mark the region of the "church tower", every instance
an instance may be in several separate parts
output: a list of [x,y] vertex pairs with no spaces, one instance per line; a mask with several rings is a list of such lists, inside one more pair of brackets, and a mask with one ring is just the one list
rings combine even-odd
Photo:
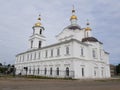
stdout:
[[85,29],[85,38],[93,36],[91,34],[91,30],[92,30],[89,26],[90,24],[88,20],[87,21],[87,25],[86,23],[87,27]]
[[45,45],[45,40],[46,42],[45,37],[43,34],[44,28],[41,23],[40,21],[41,21],[40,15],[39,15],[37,23],[35,23],[35,25],[31,28],[33,29],[33,33],[31,37],[30,35],[29,43],[30,43],[29,47],[30,45],[30,49],[36,49],[40,48]]

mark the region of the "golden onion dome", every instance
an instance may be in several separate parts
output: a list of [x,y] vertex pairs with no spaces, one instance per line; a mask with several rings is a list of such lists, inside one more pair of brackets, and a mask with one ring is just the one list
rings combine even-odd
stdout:
[[87,31],[91,31],[92,30],[89,26],[90,24],[88,18],[87,20],[87,24],[86,22],[87,27],[84,29]]
[[34,25],[38,27],[42,25],[41,24],[40,22],[36,22],[38,23],[34,23],[36,24]]
[[77,20],[77,16],[73,15],[72,15],[70,19],[70,20],[75,19]]
[[90,31],[93,30],[89,27],[86,27],[85,29],[86,31]]

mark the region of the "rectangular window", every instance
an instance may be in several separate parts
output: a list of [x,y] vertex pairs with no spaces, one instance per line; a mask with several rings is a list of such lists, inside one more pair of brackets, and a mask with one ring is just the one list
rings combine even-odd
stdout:
[[46,49],[45,54],[45,58],[49,57],[48,56],[48,51]]
[[21,61],[21,55],[20,57],[20,63]]
[[30,59],[31,61],[32,59],[32,54],[31,52]]
[[85,48],[81,47],[81,56],[84,56],[84,49]]
[[24,54],[23,56],[23,63],[24,61]]
[[60,56],[60,48],[58,48],[57,51],[57,56]]
[[93,55],[93,59],[94,58],[96,57],[95,52],[95,50],[92,51]]
[[40,55],[41,56],[39,51],[38,55],[38,59],[40,59]]
[[101,70],[101,76],[104,76],[104,67],[102,67]]
[[34,54],[34,59],[36,59],[36,51]]
[[103,53],[102,55],[103,52],[101,48],[100,50],[100,58],[102,61],[103,57]]
[[94,49],[93,48],[92,53],[93,58],[96,58],[97,57],[96,52],[98,50]]
[[51,57],[53,57],[53,48],[51,51]]
[[29,60],[29,54],[27,54],[27,60]]

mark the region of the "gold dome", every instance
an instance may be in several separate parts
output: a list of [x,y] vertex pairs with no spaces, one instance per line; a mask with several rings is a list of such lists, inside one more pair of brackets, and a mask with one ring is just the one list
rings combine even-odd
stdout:
[[40,22],[36,22],[38,23],[34,23],[36,24],[34,25],[38,27],[42,25],[41,24]]
[[86,27],[85,29],[86,31],[90,31],[93,30],[89,27]]
[[70,20],[75,19],[77,19],[77,16],[73,15],[72,15],[70,19]]
[[84,29],[87,31],[91,31],[92,30],[89,26],[90,24],[88,18],[87,20],[87,24],[86,22],[87,27]]

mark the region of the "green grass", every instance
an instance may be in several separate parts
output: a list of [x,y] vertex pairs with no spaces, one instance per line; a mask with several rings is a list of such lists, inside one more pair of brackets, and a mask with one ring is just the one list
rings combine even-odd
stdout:
[[36,79],[53,79],[66,80],[74,80],[76,79],[69,78],[65,78],[53,77],[41,76],[27,75],[29,76],[19,76],[7,75],[0,75],[0,78],[6,78],[4,79],[11,78],[23,78]]
[[71,78],[65,78],[53,77],[41,76],[36,76],[30,75],[28,76],[22,76],[26,78],[30,78],[41,79],[56,79],[69,80],[75,80]]

